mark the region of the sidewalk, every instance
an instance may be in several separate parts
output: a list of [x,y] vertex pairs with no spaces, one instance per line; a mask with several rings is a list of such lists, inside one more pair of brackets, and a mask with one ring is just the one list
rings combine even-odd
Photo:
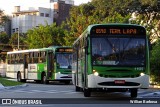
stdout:
[[4,87],[0,82],[0,89],[3,89]]
[[12,86],[5,86],[7,87],[3,86],[0,82],[0,90],[3,89],[7,89],[16,88],[25,87],[29,85],[26,83],[22,85]]
[[160,86],[158,85],[150,85],[149,88],[156,88],[160,89]]

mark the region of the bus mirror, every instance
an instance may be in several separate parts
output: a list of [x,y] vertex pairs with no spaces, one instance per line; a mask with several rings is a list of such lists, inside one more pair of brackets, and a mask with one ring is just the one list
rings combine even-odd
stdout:
[[60,64],[58,62],[56,66],[58,67],[56,68],[60,68]]
[[87,38],[85,41],[85,51],[88,56],[89,52],[88,54],[88,48],[89,42]]
[[86,39],[85,42],[85,48],[88,48],[88,39]]

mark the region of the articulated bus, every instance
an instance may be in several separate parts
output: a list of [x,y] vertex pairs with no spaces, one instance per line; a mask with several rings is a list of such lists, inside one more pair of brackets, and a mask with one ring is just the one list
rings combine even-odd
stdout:
[[90,97],[92,92],[100,90],[107,91],[119,91],[123,92],[129,91],[132,98],[133,97],[137,97],[137,93],[139,88],[147,89],[149,86],[149,73],[150,69],[149,60],[149,45],[147,37],[145,28],[141,26],[132,24],[96,24],[88,26],[88,27],[73,44],[73,50],[72,73],[72,80],[76,91],[80,91],[83,90],[85,97]]
[[57,80],[58,81],[64,82],[65,84],[69,84],[72,79],[71,63],[72,59],[72,50],[74,50],[70,47],[54,46],[56,47],[51,47],[38,49],[22,50],[17,51],[7,52],[7,69],[6,76],[12,78],[17,78],[17,81],[21,81],[24,82],[27,80],[34,80],[37,82],[41,82],[45,84],[49,83],[49,81]]

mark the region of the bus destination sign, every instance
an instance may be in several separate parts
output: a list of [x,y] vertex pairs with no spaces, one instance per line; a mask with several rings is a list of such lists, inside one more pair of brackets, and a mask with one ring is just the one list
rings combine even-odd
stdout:
[[91,30],[91,34],[98,34],[96,35],[101,34],[117,35],[145,35],[145,30],[142,28],[111,28],[113,27],[109,28],[105,28],[99,27],[101,28],[94,28]]
[[[109,33],[112,34],[137,34],[137,30],[135,29],[109,29]],[[96,29],[96,33],[106,33],[106,29]]]
[[[108,33],[111,34],[137,34],[137,29],[108,29]],[[102,29],[97,28],[96,30],[96,34],[106,34],[107,33],[107,29],[102,28]]]
[[73,52],[73,49],[69,48],[61,48],[57,49],[57,52]]

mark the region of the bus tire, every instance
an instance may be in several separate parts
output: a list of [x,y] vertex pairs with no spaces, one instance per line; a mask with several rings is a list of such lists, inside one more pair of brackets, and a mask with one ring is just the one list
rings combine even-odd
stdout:
[[50,82],[47,81],[47,77],[44,73],[42,76],[42,81],[41,79],[42,83],[43,84],[48,84]]
[[76,92],[80,92],[81,90],[81,88],[77,86],[75,86],[75,90]]
[[91,91],[89,89],[85,89],[83,90],[84,92],[84,96],[86,97],[90,97],[91,95]]
[[70,81],[65,81],[65,83],[64,81],[65,85],[69,85],[70,83]]
[[41,83],[41,80],[33,80],[37,83]]
[[17,77],[17,81],[20,82],[22,81],[21,77],[21,73],[19,72],[18,71]]
[[132,98],[136,98],[137,96],[138,89],[132,89],[130,90],[131,96]]
[[20,81],[26,83],[26,79],[24,79],[22,80]]

